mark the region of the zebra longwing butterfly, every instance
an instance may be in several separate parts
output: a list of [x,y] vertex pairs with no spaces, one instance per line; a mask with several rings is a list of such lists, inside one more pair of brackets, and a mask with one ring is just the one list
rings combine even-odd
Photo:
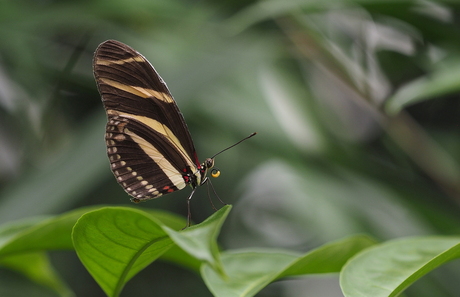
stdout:
[[[188,199],[189,217],[190,221],[190,200],[197,186],[204,184],[207,180],[206,172],[214,166],[214,156],[256,134],[254,133],[244,139],[200,163],[191,137],[183,116],[177,106],[166,84],[146,58],[130,47],[120,42],[113,40],[108,40],[99,45],[95,52],[93,64],[94,75],[106,112],[108,119],[105,136],[108,156],[111,164],[112,171],[118,182],[136,203],[161,196],[185,188],[188,184],[193,188],[192,192]],[[216,170],[215,175],[219,174]]]

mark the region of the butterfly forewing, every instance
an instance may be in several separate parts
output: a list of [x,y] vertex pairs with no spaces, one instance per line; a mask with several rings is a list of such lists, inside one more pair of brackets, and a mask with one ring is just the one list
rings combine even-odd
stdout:
[[106,141],[108,154],[112,170],[117,180],[130,195],[134,197],[134,201],[140,201],[157,197],[183,188],[193,181],[184,178],[187,174],[199,184],[201,178],[200,167],[192,141],[183,117],[166,85],[150,63],[140,54],[125,44],[113,40],[109,40],[101,44],[96,51],[93,64],[95,78],[106,110],[108,121],[106,132]]

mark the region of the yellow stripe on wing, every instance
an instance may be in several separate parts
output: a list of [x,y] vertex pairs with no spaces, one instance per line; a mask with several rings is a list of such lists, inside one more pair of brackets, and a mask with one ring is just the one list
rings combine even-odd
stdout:
[[[107,114],[111,116],[118,116],[134,120],[143,124],[149,127],[153,130],[161,134],[167,138],[176,149],[183,157],[186,161],[188,166],[191,168],[196,168],[196,164],[193,161],[187,154],[186,151],[178,139],[174,134],[169,128],[158,121],[154,119],[148,117],[131,114],[113,110],[107,110]],[[153,145],[148,142],[144,140],[149,146],[153,147]],[[135,135],[139,138],[141,137]]]
[[186,185],[181,172],[178,172],[170,162],[149,142],[131,131],[129,129],[125,129],[125,133],[130,136],[132,140],[136,142],[141,148],[154,162],[158,164],[165,174],[178,189],[183,189]]
[[109,60],[105,59],[97,58],[96,63],[98,65],[103,65],[108,66],[112,64],[116,64],[121,65],[127,63],[138,62],[142,63],[143,62],[148,62],[143,56],[139,55],[125,59],[113,60]]
[[144,88],[137,86],[132,86],[121,83],[110,79],[104,78],[99,78],[100,82],[108,85],[115,88],[131,93],[142,98],[149,98],[154,97],[167,103],[171,103],[174,102],[173,98],[169,95],[165,93],[153,90],[153,89]]

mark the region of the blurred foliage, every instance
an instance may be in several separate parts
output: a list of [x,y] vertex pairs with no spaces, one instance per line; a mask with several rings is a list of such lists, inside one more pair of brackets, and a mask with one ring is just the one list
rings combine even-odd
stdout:
[[[9,0],[0,2],[0,163],[0,223],[24,218],[59,213],[81,206],[99,204],[129,204],[129,199],[113,178],[108,166],[103,139],[105,116],[91,71],[92,54],[97,45],[107,39],[116,39],[128,44],[146,56],[166,81],[186,119],[201,160],[257,130],[258,136],[217,157],[216,164],[222,171],[221,179],[212,181],[221,199],[235,206],[220,238],[226,248],[264,246],[306,251],[323,243],[352,234],[364,232],[383,240],[410,235],[457,234],[460,226],[460,128],[460,5],[452,1],[304,0],[229,1],[137,0],[51,1]],[[151,296],[154,287],[156,296],[211,296],[197,275],[173,266],[155,264],[134,277],[124,290],[125,296]],[[407,296],[457,296],[459,289],[460,266],[453,264],[429,274],[408,290]],[[50,254],[58,271],[78,296],[104,296],[72,252]],[[332,276],[329,281],[308,283],[298,280],[273,284],[261,292],[260,296],[322,296],[339,282]],[[54,296],[41,288],[30,287],[27,280],[1,269],[0,287],[11,296]],[[165,209],[185,215],[187,194],[182,191],[138,206]],[[193,218],[199,223],[211,214],[206,189],[199,189],[192,203]],[[327,296],[342,296],[337,291]]]

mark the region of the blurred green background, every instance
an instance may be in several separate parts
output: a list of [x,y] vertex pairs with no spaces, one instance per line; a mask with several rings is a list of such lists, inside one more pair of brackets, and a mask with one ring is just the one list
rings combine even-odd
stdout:
[[[0,223],[36,216],[61,213],[81,206],[94,204],[131,205],[128,196],[113,178],[105,152],[104,135],[106,118],[92,74],[92,55],[98,44],[108,39],[117,39],[140,51],[153,65],[167,83],[186,119],[201,161],[256,130],[257,136],[217,157],[216,165],[223,173],[212,182],[221,199],[235,205],[220,238],[223,248],[278,247],[305,252],[326,242],[356,233],[368,233],[381,240],[406,236],[435,234],[458,234],[460,225],[460,4],[453,1],[390,1],[288,0],[284,1],[90,0],[61,1],[3,0],[0,4]],[[121,296],[211,296],[198,275],[171,264],[156,262],[128,283]],[[337,275],[282,281],[269,286],[257,296],[324,297],[341,296]],[[51,252],[53,265],[78,296],[104,296],[72,251]],[[424,277],[407,291],[407,296],[459,296],[460,263],[454,262]],[[0,296],[56,296],[50,292],[5,269],[0,269]],[[185,216],[188,189],[139,205],[135,207],[165,209]],[[213,212],[204,186],[196,193],[192,202],[193,219],[199,223]]]

